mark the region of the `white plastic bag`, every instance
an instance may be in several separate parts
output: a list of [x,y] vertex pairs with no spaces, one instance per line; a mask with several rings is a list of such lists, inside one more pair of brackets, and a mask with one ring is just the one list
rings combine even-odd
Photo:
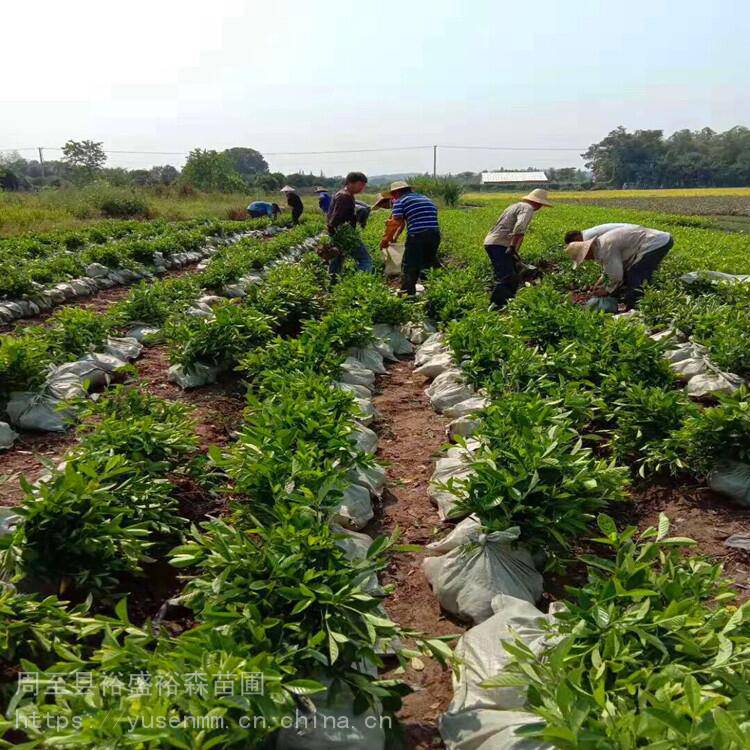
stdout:
[[[329,703],[326,692],[310,696],[314,708],[309,714],[297,709],[294,716],[293,726],[289,728],[282,728],[277,735],[276,750],[385,750],[385,735],[379,714],[369,708],[356,716],[353,709],[354,697],[349,688],[344,686]],[[318,677],[319,681],[326,683],[327,679]]]
[[700,374],[697,374],[689,380],[686,387],[686,391],[691,397],[698,398],[711,395],[734,393],[743,383],[743,380],[739,376],[729,373],[711,370]]
[[387,371],[384,365],[383,357],[374,346],[370,345],[362,348],[353,348],[349,349],[347,359],[344,361],[347,362],[351,359],[358,363],[360,367],[378,374],[385,374]]
[[458,641],[455,652],[459,662],[458,676],[453,678],[454,696],[447,710],[440,718],[440,732],[448,750],[553,750],[547,743],[519,737],[515,731],[522,726],[541,721],[538,716],[522,710],[525,702],[525,691],[520,688],[482,688],[480,683],[503,672],[511,657],[502,646],[502,641],[520,638],[536,653],[540,653],[546,642],[546,632],[542,627],[544,620],[550,621],[554,615],[544,615],[528,602],[508,596],[497,596],[492,602],[493,616],[466,632]]
[[492,616],[491,600],[500,593],[533,603],[541,598],[543,591],[542,575],[537,571],[530,553],[525,548],[512,544],[520,537],[520,529],[516,527],[503,531],[485,534],[477,518],[469,517],[460,523],[443,541],[427,546],[429,552],[445,552],[442,556],[424,558],[423,565],[425,574],[442,607],[460,618],[480,623]]
[[385,484],[385,468],[375,462],[372,466],[362,467],[356,466],[349,470],[347,477],[354,484],[366,487],[373,497],[381,497]]
[[446,482],[451,479],[458,481],[468,479],[473,472],[465,457],[458,458],[453,457],[438,459],[431,478],[428,492],[431,500],[436,504],[441,520],[445,520],[451,513],[458,498],[457,494],[442,486]]
[[73,411],[69,409],[57,410],[62,402],[43,393],[15,392],[11,396],[6,408],[11,424],[26,430],[38,431],[61,432],[66,430]]
[[358,530],[364,528],[374,515],[369,489],[352,483],[344,492],[340,504],[334,512],[333,521],[349,529]]
[[465,417],[476,413],[488,407],[491,402],[486,397],[480,396],[474,396],[443,409],[443,413],[448,417],[454,419]]
[[10,448],[18,437],[18,434],[5,422],[0,421],[0,450],[6,450]]
[[479,425],[479,418],[468,416],[462,416],[450,422],[446,429],[447,435],[449,439],[454,440],[458,437],[466,437],[472,435],[477,429]]
[[717,464],[707,477],[708,486],[713,490],[730,498],[737,504],[744,507],[750,507],[750,465],[736,461],[726,460]]
[[425,393],[430,400],[432,406],[436,411],[440,412],[470,398],[476,394],[473,387],[466,383],[462,373],[456,367],[442,373],[426,388]]
[[346,383],[350,383],[356,385],[361,385],[370,388],[374,385],[375,379],[375,373],[368,369],[364,368],[360,362],[353,358],[347,357],[341,367],[341,380]]
[[390,346],[395,355],[405,355],[413,353],[414,347],[410,340],[404,334],[401,330],[393,326],[386,324],[375,324],[373,327],[373,333],[376,338],[386,341]]
[[106,342],[105,353],[125,361],[131,361],[137,359],[140,355],[143,349],[142,345],[138,340],[133,337],[109,337]]
[[450,351],[444,342],[444,335],[439,332],[429,336],[418,348],[415,353],[414,362],[416,366],[420,366],[436,355]]
[[168,373],[168,380],[178,385],[183,389],[190,389],[208,384],[215,383],[218,375],[218,368],[199,363],[195,363],[191,369],[187,371],[180,365],[174,365],[169,368]]
[[372,392],[365,386],[349,383],[339,382],[335,384],[338,388],[351,394],[358,398],[365,399],[372,399]]
[[454,367],[452,355],[448,350],[439,352],[427,359],[422,364],[415,368],[415,373],[428,379],[432,379]]
[[378,439],[376,433],[361,423],[355,421],[355,425],[351,437],[352,442],[355,443],[356,447],[366,453],[374,453],[376,449]]
[[385,265],[384,270],[386,276],[399,276],[402,271],[402,264],[406,246],[402,243],[390,243],[388,247],[383,253]]

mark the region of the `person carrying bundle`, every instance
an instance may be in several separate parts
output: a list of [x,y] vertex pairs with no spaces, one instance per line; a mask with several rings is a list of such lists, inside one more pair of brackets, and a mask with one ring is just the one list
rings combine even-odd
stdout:
[[251,218],[260,218],[267,217],[275,219],[281,211],[279,204],[261,201],[254,201],[248,205],[246,210]]
[[441,239],[438,221],[438,212],[436,204],[426,196],[413,191],[412,187],[404,181],[397,181],[391,184],[392,214],[386,225],[385,233],[379,247],[385,251],[406,227],[407,232],[402,267],[401,290],[410,296],[416,295],[416,283],[424,269],[439,267],[438,250]]
[[[367,184],[367,176],[360,172],[351,172],[346,176],[344,186],[334,196],[327,218],[327,232],[335,243],[337,231],[342,227],[349,226],[356,231],[357,221],[357,203],[354,196],[363,192]],[[372,260],[363,242],[359,239],[348,251],[357,263],[358,270],[368,272],[373,268]],[[331,259],[329,266],[329,272],[334,276],[340,273],[343,267],[344,255],[341,254]]]
[[535,212],[544,207],[552,206],[546,190],[536,188],[519,201],[507,207],[484,240],[485,250],[490,260],[493,269],[494,283],[490,301],[498,308],[504,308],[507,303],[516,293],[520,284],[521,262],[519,251],[531,221]]
[[294,225],[299,224],[299,220],[304,210],[304,207],[301,198],[293,187],[287,185],[280,190],[280,192],[285,193],[288,205],[291,211],[292,221]]
[[[632,309],[643,294],[643,285],[649,281],[675,243],[671,234],[658,230],[636,225],[627,225],[603,233],[593,239],[576,240],[569,242],[565,249],[575,268],[579,267],[584,260],[595,260],[601,264],[604,273],[596,283],[593,292],[598,296],[619,294],[623,300],[627,309]],[[609,280],[609,284],[605,284],[605,276]]]

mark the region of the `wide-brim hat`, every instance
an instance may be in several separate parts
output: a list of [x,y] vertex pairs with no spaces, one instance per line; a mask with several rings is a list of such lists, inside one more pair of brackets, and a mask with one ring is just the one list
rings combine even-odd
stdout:
[[596,239],[591,240],[577,241],[569,243],[566,247],[565,251],[569,258],[572,260],[574,268],[578,268],[588,255],[592,247],[596,241]]
[[411,187],[406,181],[400,180],[399,181],[395,181],[391,183],[389,191],[391,194],[395,191],[406,189]]
[[280,189],[280,192],[296,192],[295,188],[292,187],[288,185],[286,185]]
[[550,207],[554,204],[549,201],[548,192],[543,189],[535,189],[521,199],[529,201],[545,206]]
[[327,188],[321,186],[317,186],[313,188],[313,192],[318,193],[323,192],[327,192]]

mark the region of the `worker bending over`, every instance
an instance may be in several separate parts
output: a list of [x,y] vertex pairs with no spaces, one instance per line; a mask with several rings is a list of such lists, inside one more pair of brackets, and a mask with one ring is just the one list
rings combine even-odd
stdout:
[[283,187],[280,192],[285,193],[288,206],[290,207],[293,225],[297,225],[303,212],[304,208],[301,198],[293,187],[286,185],[288,186]]
[[258,218],[267,217],[275,219],[281,211],[279,204],[261,201],[254,201],[247,206],[247,211],[251,218]]
[[330,209],[332,198],[327,189],[323,187],[315,187],[314,190],[318,197],[318,205],[323,214],[327,214]]
[[629,223],[607,223],[598,225],[582,230],[571,230],[566,233],[564,239],[566,245],[575,241],[592,240],[608,232],[616,229],[636,227],[640,225]]
[[386,230],[380,246],[384,250],[406,229],[407,233],[402,268],[401,290],[410,296],[416,295],[416,282],[424,269],[439,267],[438,250],[441,239],[438,221],[438,212],[435,203],[426,196],[416,192],[405,181],[397,181],[391,184],[392,214],[386,225]]
[[[591,259],[600,262],[604,273],[597,282],[593,291],[599,295],[608,294],[621,296],[627,309],[632,309],[643,294],[643,286],[653,275],[674,244],[674,239],[669,233],[637,225],[627,225],[607,231],[592,239],[571,240],[565,250],[572,261],[575,269],[585,260]],[[610,283],[605,285],[605,275]]]
[[[367,184],[367,176],[360,172],[351,172],[346,176],[344,185],[334,196],[327,218],[327,229],[330,236],[335,240],[335,233],[341,226],[348,225],[356,229],[357,221],[357,210],[354,196],[363,192]],[[358,270],[368,272],[373,268],[372,260],[364,244],[360,239],[358,246],[352,249],[352,256],[357,263]],[[329,264],[329,272],[335,276],[341,272],[344,261],[343,255],[339,255],[331,260]]]
[[531,221],[535,212],[546,206],[551,206],[546,189],[535,189],[519,201],[507,207],[484,240],[484,246],[493,268],[494,284],[490,302],[498,308],[503,308],[516,293],[520,282],[521,261],[519,251]]

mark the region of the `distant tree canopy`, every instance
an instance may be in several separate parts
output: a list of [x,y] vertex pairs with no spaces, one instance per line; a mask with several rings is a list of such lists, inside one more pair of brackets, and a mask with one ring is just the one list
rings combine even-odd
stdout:
[[77,141],[69,140],[64,145],[62,149],[63,153],[63,159],[71,168],[84,174],[90,178],[104,166],[107,160],[107,157],[102,147],[102,143],[89,140]]
[[184,183],[200,190],[222,192],[240,192],[247,189],[247,183],[236,170],[231,160],[225,152],[218,152],[214,150],[203,150],[197,148],[191,151],[183,168],[181,178]]
[[243,147],[234,147],[221,152],[227,156],[236,172],[249,182],[257,175],[265,174],[269,172],[269,167],[266,161],[260,152],[251,148]]
[[631,133],[621,126],[611,132],[601,141],[591,145],[582,156],[586,161],[586,165],[592,172],[596,183],[612,187],[690,187],[741,186],[750,184],[750,129],[738,126],[719,134],[706,127],[700,131],[680,130],[665,139],[662,130],[637,130]]

